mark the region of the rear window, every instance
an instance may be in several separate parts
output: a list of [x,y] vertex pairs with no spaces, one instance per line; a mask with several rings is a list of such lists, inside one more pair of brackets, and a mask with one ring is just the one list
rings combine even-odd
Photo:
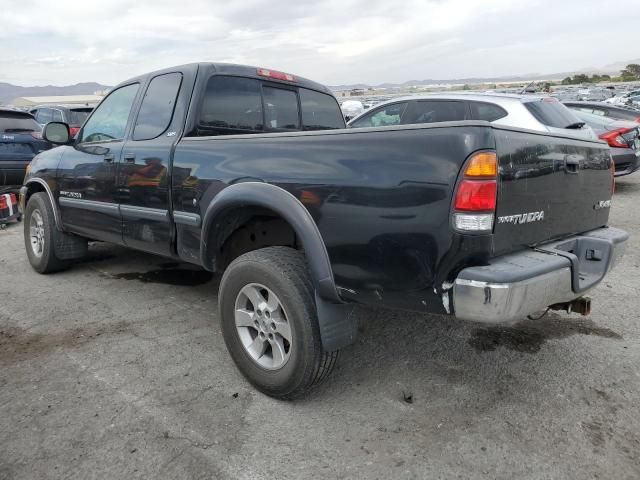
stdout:
[[507,116],[507,112],[502,108],[494,104],[482,102],[470,102],[471,113],[473,119],[486,121],[491,122]]
[[0,131],[9,133],[13,132],[28,131],[40,131],[41,129],[37,122],[32,117],[17,113],[16,114],[9,112],[0,112]]
[[91,108],[84,108],[82,109],[73,109],[69,111],[69,121],[70,125],[81,126],[89,115],[93,109]]
[[402,124],[416,124],[465,120],[467,118],[466,109],[464,102],[458,101],[417,101],[410,105],[405,115],[402,119]]
[[297,96],[295,91],[269,87],[263,87],[265,118],[265,124],[268,130],[298,130],[300,125]]
[[302,114],[303,130],[310,130],[337,129],[345,127],[343,117],[337,101],[329,95],[310,90],[300,87],[299,91]]
[[525,102],[524,105],[537,120],[544,125],[555,128],[565,128],[570,125],[581,121],[571,110],[553,98],[546,98],[541,100]]
[[263,130],[262,100],[259,81],[254,79],[214,75],[208,81],[199,118],[199,134],[212,135],[224,135],[246,133],[256,133]]

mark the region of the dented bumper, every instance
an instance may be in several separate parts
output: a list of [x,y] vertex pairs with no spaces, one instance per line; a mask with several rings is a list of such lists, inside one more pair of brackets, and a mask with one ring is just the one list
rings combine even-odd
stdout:
[[587,233],[546,244],[521,252],[506,255],[492,259],[489,265],[465,268],[460,272],[453,285],[453,305],[455,316],[465,320],[492,323],[518,321],[551,305],[571,301],[579,297],[599,283],[618,262],[624,253],[628,236],[623,230],[612,228],[600,228]]

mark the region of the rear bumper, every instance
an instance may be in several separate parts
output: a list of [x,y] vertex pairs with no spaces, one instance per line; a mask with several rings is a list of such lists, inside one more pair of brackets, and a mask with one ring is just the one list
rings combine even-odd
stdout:
[[640,159],[634,150],[629,148],[611,148],[611,152],[615,168],[615,176],[621,176],[630,174],[636,171],[640,166]]
[[512,322],[520,320],[553,304],[568,302],[581,296],[600,282],[608,272],[617,264],[624,253],[628,236],[626,232],[613,228],[601,228],[587,233],[547,244],[528,250],[495,258],[486,266],[465,268],[460,272],[453,286],[453,304],[456,317],[466,320],[489,323]]

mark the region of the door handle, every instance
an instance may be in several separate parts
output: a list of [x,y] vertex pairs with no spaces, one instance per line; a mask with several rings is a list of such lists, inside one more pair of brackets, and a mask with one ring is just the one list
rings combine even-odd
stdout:
[[124,157],[124,161],[128,163],[135,163],[135,154],[129,153],[125,153]]
[[565,169],[566,173],[573,174],[577,174],[579,170],[580,164],[580,157],[575,155],[567,155],[565,158]]
[[109,163],[113,162],[114,158],[115,158],[113,154],[105,154],[103,158],[105,162]]

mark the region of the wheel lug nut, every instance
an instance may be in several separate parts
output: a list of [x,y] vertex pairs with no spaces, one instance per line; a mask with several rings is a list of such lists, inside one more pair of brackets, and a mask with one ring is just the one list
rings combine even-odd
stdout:
[[274,337],[272,333],[269,333],[268,335],[269,339],[273,340]]
[[270,325],[271,329],[274,331],[276,330],[276,326],[275,322],[272,322]]

